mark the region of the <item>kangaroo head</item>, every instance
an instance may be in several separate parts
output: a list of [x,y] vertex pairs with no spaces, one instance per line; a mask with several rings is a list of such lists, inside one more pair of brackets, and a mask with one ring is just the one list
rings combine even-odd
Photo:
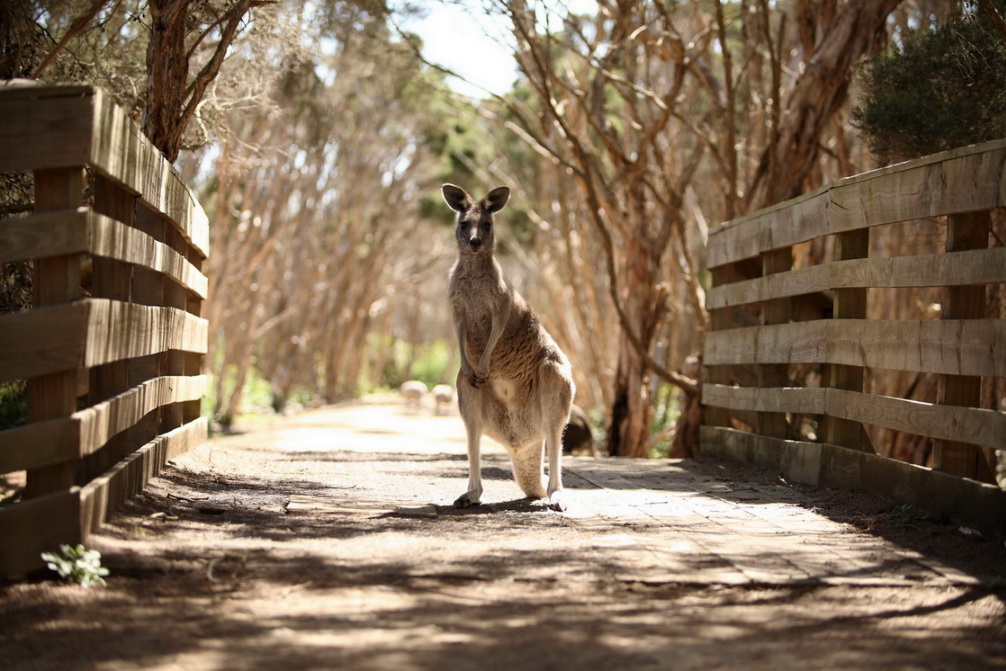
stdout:
[[445,184],[442,189],[443,196],[448,205],[457,213],[456,241],[461,252],[479,253],[486,250],[491,254],[494,248],[493,214],[501,210],[507,203],[510,190],[506,187],[498,187],[489,192],[482,200],[477,202],[463,189],[451,184]]

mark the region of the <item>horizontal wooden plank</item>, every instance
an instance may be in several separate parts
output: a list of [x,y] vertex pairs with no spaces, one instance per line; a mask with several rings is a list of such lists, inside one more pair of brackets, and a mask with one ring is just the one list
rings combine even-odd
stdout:
[[208,439],[209,421],[206,417],[199,417],[160,437],[165,445],[167,459],[170,460],[206,443]]
[[75,459],[79,456],[79,432],[78,423],[68,417],[34,423],[0,432],[0,474],[36,468]]
[[832,289],[831,263],[794,270],[710,288],[706,295],[706,308],[710,310],[759,302],[775,298],[779,298],[826,291]]
[[145,233],[87,209],[39,214],[20,219],[0,222],[0,262],[34,259],[73,253],[88,253],[146,267],[169,276],[201,298],[206,298],[208,282],[206,277],[183,256],[167,245],[157,241]]
[[700,427],[700,457],[728,458],[738,460],[759,467],[782,473],[791,479],[805,484],[818,485],[820,478],[822,444],[773,438],[722,427],[704,426]]
[[707,266],[711,268],[757,256],[762,252],[806,241],[828,233],[828,187],[823,187],[791,200],[757,211],[746,216],[726,223],[710,231],[707,244]]
[[28,378],[50,373],[74,369],[81,366],[84,358],[85,342],[84,335],[91,309],[85,300],[49,307],[36,308],[28,311],[0,316],[0,380]]
[[129,118],[125,110],[119,107],[101,89],[96,89],[94,97],[94,137],[91,145],[90,164],[105,175],[117,181],[140,196],[142,200],[171,219],[183,235],[205,258],[209,252],[209,234],[208,219],[200,204],[162,153],[156,149]]
[[30,572],[44,567],[44,563],[40,556],[42,552],[57,551],[62,543],[74,545],[82,541],[79,527],[80,489],[75,487],[68,490],[41,496],[0,508],[0,574],[9,578],[19,578]]
[[207,376],[166,376],[152,379],[95,406],[74,413],[71,419],[79,424],[80,438],[80,455],[89,454],[103,447],[112,436],[131,427],[146,415],[159,407],[171,404],[201,399],[207,387]]
[[702,401],[703,405],[739,410],[763,412],[813,414],[824,414],[826,405],[825,396],[826,388],[814,387],[786,388],[764,387],[735,387],[728,385],[706,383],[702,388]]
[[951,440],[999,449],[1006,449],[1006,413],[990,410],[932,404],[916,401],[832,388],[755,388],[705,384],[703,388],[703,403],[713,406],[761,412],[781,412],[826,415],[939,439]]
[[922,218],[991,209],[1006,206],[1006,138],[925,157],[838,181],[830,189],[831,208],[830,227],[832,233]]
[[87,299],[91,306],[88,321],[87,341],[83,362],[84,367],[91,367],[120,360],[175,350],[206,354],[208,333],[206,320],[176,308],[146,306],[103,299]]
[[927,512],[975,528],[992,537],[1002,537],[1006,528],[1006,492],[998,487],[884,457],[834,445],[782,440],[720,427],[703,426],[700,430],[701,456],[736,459],[778,472],[795,481],[818,486],[862,492],[883,497],[895,503],[910,503]]
[[104,402],[77,412],[67,417],[34,423],[0,432],[0,473],[30,469],[76,459],[99,449],[114,435],[131,427],[151,411],[169,404],[198,400],[204,395],[208,382],[207,376],[165,376],[149,380]]
[[86,223],[86,209],[36,214],[28,217],[0,221],[0,262],[22,261],[89,251],[89,233]]
[[207,439],[208,423],[207,418],[199,418],[170,432],[157,437],[131,454],[108,471],[83,487],[80,494],[80,512],[79,521],[84,537],[96,529],[128,498],[140,492],[150,480],[162,470],[168,460],[204,443]]
[[5,120],[0,126],[0,170],[14,171],[89,165],[141,197],[147,204],[163,213],[175,223],[182,234],[204,257],[208,256],[209,235],[208,220],[201,206],[164,156],[152,146],[134,122],[99,88],[74,86],[52,86],[7,90],[0,87],[0,118]]
[[1006,320],[891,320],[879,321],[847,319],[815,321],[734,329],[707,333],[705,337],[704,363],[710,365],[808,363],[829,363],[904,371],[961,375],[1006,377]]
[[97,298],[92,298],[54,306],[0,316],[0,379],[30,378],[50,373],[84,367],[91,367],[124,359],[177,350],[204,354],[207,350],[207,321],[176,308],[144,306]]
[[963,286],[1006,282],[1006,247],[965,251],[933,255],[880,258],[856,259],[823,264],[711,288],[707,293],[707,309],[716,309],[811,293],[847,288],[885,288]]
[[932,155],[836,181],[815,191],[725,223],[710,230],[707,246],[707,267],[714,268],[820,236],[913,219],[1006,207],[1006,138]]
[[826,395],[826,409],[828,415],[938,439],[951,440],[999,449],[1006,449],[1006,413],[991,410],[924,403],[919,401],[833,389],[829,389]]
[[92,103],[94,92],[92,87],[69,86],[61,87],[0,88],[0,152],[0,171],[9,172],[45,168],[82,167],[88,162],[92,130]]

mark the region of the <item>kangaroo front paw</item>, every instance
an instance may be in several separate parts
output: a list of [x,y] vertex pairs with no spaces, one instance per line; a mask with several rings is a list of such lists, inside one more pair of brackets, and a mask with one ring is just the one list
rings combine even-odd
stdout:
[[564,494],[562,490],[559,490],[552,493],[549,497],[549,508],[555,511],[564,512],[567,508],[567,503]]
[[469,492],[466,493],[457,498],[454,504],[454,508],[463,509],[479,505],[480,503],[479,497]]

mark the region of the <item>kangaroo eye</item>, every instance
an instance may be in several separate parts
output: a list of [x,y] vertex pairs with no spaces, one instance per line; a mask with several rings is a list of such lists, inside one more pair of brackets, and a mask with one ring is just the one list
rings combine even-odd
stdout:
[[481,228],[485,231],[489,231],[491,228],[491,222],[487,221],[485,221],[481,222]]

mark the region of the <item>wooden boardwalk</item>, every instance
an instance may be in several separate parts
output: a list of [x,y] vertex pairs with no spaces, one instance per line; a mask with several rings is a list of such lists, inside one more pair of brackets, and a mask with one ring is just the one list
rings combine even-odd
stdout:
[[[895,545],[815,511],[811,498],[782,482],[730,482],[730,469],[718,474],[716,465],[686,460],[650,460],[565,457],[563,473],[571,508],[558,518],[575,531],[582,550],[621,580],[651,583],[750,584],[974,585],[999,582],[999,575],[971,576],[941,561]],[[428,409],[415,413],[401,410],[393,403],[314,412],[264,430],[219,441],[225,445],[242,445],[252,438],[283,450],[306,445],[318,448],[339,444],[355,453],[395,454],[390,463],[404,464],[386,474],[397,481],[392,497],[356,484],[349,493],[293,494],[286,510],[305,514],[373,516],[382,514],[422,518],[457,518],[466,515],[449,507],[459,488],[465,487],[466,467],[463,425],[458,417],[434,417]],[[502,448],[488,438],[483,441],[483,466],[490,481],[479,514],[503,513],[535,509],[535,504],[514,500],[519,491],[509,476],[509,461]],[[433,487],[409,474],[408,455],[423,455],[420,464],[434,458],[444,466]],[[410,492],[411,500],[399,497]]]
[[[629,669],[847,669],[1002,668],[1006,661],[1006,560],[978,571],[953,561],[944,562],[846,523],[826,506],[828,498],[848,496],[785,483],[775,476],[714,462],[618,460],[581,457],[566,459],[565,480],[570,508],[563,514],[521,499],[502,448],[486,445],[483,506],[457,511],[450,504],[466,484],[465,439],[459,417],[409,411],[387,401],[312,411],[258,425],[182,454],[90,539],[111,571],[107,588],[88,591],[39,583],[0,587],[0,643],[6,669],[120,668],[173,669],[440,669],[494,671],[590,667]],[[967,552],[1006,558],[1002,545],[941,528]]]
[[774,584],[779,585],[799,583],[876,585],[943,584],[979,584],[982,578],[960,572],[942,562],[896,546],[827,517],[806,506],[806,498],[783,485],[731,482],[713,478],[707,468],[689,466],[688,462],[672,462],[575,459],[567,463],[567,482],[578,488],[574,499],[580,505],[569,514],[587,533],[596,532],[595,546],[610,557],[620,578],[651,583]]

